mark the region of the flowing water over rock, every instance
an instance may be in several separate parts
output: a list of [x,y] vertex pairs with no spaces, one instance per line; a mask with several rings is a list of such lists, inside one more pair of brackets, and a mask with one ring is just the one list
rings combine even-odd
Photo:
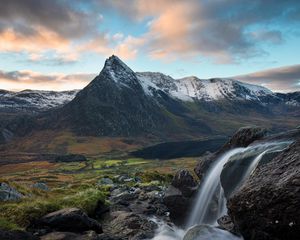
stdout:
[[[237,239],[242,239],[230,233],[216,228],[218,219],[223,216],[227,212],[225,195],[222,187],[220,177],[225,164],[232,161],[234,162],[239,160],[248,159],[241,175],[236,182],[230,182],[233,190],[240,187],[243,183],[251,174],[265,155],[270,153],[279,152],[285,149],[291,142],[287,141],[283,142],[272,142],[249,146],[245,148],[236,148],[227,152],[217,159],[207,172],[202,182],[193,208],[190,215],[185,230],[165,224],[161,224],[161,225],[156,236],[153,240],[185,239],[192,240],[198,240],[211,239],[212,237],[219,236],[216,239],[232,240]],[[231,171],[232,176],[239,171],[238,167]],[[197,232],[199,232],[199,236],[196,236]]]

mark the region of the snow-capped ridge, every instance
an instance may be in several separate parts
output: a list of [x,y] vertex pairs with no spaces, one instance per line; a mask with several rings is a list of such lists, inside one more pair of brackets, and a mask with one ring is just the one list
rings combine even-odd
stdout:
[[194,76],[179,79],[175,79],[160,73],[156,73],[146,72],[144,73],[137,73],[137,76],[141,83],[146,93],[152,95],[154,90],[159,90],[163,91],[171,96],[171,97],[179,99],[183,101],[192,101],[196,100],[211,101],[226,99],[237,100],[260,100],[259,97],[273,94],[273,92],[268,89],[264,87],[241,82],[233,79],[225,78],[200,79]]
[[34,90],[27,89],[18,92],[14,92],[10,91],[0,90],[0,109],[11,109],[9,108],[17,109],[21,109],[25,110],[27,109],[31,109],[35,111],[45,110],[61,106],[69,102],[74,99],[79,90],[75,90],[56,92],[57,91]]

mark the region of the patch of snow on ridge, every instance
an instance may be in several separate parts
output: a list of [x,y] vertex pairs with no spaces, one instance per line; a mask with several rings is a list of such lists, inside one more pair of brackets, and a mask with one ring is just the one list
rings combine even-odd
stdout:
[[53,91],[29,90],[25,90],[18,92],[12,92],[6,91],[2,94],[0,94],[0,108],[17,108],[26,109],[32,108],[44,110],[60,106],[65,104],[73,100],[78,92],[78,90],[68,91],[57,92]]
[[264,87],[240,82],[236,80],[223,78],[205,79],[200,79],[193,76],[179,79],[175,79],[160,73],[145,72],[143,73],[136,73],[139,80],[146,94],[151,95],[156,91],[162,91],[174,98],[184,101],[193,101],[195,100],[212,101],[224,99],[255,100],[259,100],[260,96],[270,95],[274,94],[270,90]]

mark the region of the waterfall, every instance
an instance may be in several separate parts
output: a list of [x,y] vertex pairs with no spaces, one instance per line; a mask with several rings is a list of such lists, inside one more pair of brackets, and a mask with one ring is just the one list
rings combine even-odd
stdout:
[[[234,162],[240,160],[248,159],[240,178],[238,181],[230,183],[231,187],[235,189],[239,188],[243,183],[250,176],[257,166],[262,158],[268,153],[278,152],[284,150],[292,142],[288,141],[283,142],[272,142],[254,145],[244,148],[235,148],[225,153],[216,160],[205,175],[204,180],[203,178],[196,198],[195,203],[192,209],[186,225],[185,231],[196,225],[207,225],[216,226],[218,219],[227,213],[226,200],[220,178],[225,164],[232,161]],[[158,235],[153,239],[170,239],[166,237],[169,231],[163,231],[158,233]],[[182,239],[182,230],[178,231],[176,227],[172,230],[172,234],[178,233],[178,237],[172,239]],[[220,239],[237,239],[235,235],[229,236],[225,236],[227,232],[224,232],[224,238],[217,238]],[[240,169],[233,169],[232,176],[237,173]]]
[[196,203],[192,210],[190,218],[189,218],[187,226],[190,227],[197,224],[203,224],[205,223],[210,224],[214,224],[217,219],[211,217],[209,205],[213,202],[213,198],[218,195],[218,204],[217,202],[218,208],[218,214],[224,211],[223,208],[225,198],[224,197],[223,191],[221,187],[220,180],[220,176],[224,165],[228,160],[231,156],[235,155],[243,150],[243,148],[237,148],[228,152],[221,157],[217,160],[213,167],[211,167],[204,180],[201,185],[198,195],[196,199]]
[[[220,176],[222,171],[225,164],[232,159],[236,160],[243,157],[244,158],[247,156],[252,156],[252,159],[247,167],[247,169],[242,177],[241,182],[234,182],[231,184],[236,187],[246,180],[254,170],[264,155],[271,152],[281,151],[288,146],[291,142],[272,142],[263,144],[250,146],[245,148],[236,148],[227,152],[217,159],[215,163],[211,167],[208,171],[203,181],[200,186],[200,189],[196,198],[195,204],[191,212],[191,214],[188,220],[187,227],[190,227],[199,224],[208,224],[215,225],[218,219],[223,216],[227,212],[226,205],[226,199],[221,184]],[[217,206],[217,211],[212,211],[211,206],[214,202]]]

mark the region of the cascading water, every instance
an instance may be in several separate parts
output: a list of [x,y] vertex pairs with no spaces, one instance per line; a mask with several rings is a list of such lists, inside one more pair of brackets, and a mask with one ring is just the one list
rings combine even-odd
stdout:
[[213,201],[213,198],[217,196],[217,204],[218,210],[216,216],[224,212],[224,200],[225,200],[224,196],[220,182],[220,176],[224,165],[228,160],[231,156],[235,155],[243,150],[243,148],[237,148],[232,150],[225,154],[217,160],[213,167],[211,167],[204,181],[201,185],[198,195],[196,199],[196,203],[192,211],[192,213],[188,221],[187,227],[190,227],[197,224],[215,224],[216,220],[216,217],[212,216],[209,206]]
[[[227,210],[226,205],[226,201],[220,178],[224,165],[231,161],[237,161],[240,159],[250,159],[247,163],[245,170],[237,182],[229,182],[233,189],[238,188],[249,177],[265,154],[277,152],[284,150],[291,142],[285,141],[287,142],[273,142],[250,146],[245,148],[238,148],[231,150],[219,157],[206,174],[201,184],[195,203],[188,220],[185,231],[194,226],[208,224],[213,226],[217,225],[217,220],[221,217],[226,214]],[[160,227],[165,230],[160,232],[155,236],[154,240],[175,239],[183,239],[183,229],[171,228],[168,225],[168,228]],[[216,233],[219,238],[215,239],[225,239],[227,240],[240,239],[235,236],[224,231],[224,237],[220,236],[222,231],[216,229]],[[205,237],[200,239],[209,239],[209,236]],[[231,174],[235,174],[234,170]]]

